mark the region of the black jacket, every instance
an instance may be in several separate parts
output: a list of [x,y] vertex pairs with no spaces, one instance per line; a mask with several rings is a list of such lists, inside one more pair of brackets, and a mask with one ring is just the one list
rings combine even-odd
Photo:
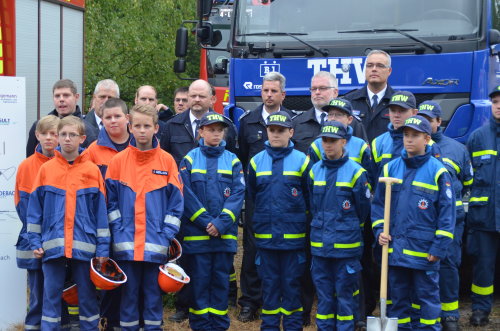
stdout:
[[[164,130],[162,133],[160,140],[160,145],[162,149],[170,153],[174,158],[178,165],[186,154],[192,149],[198,147],[198,142],[194,137],[189,115],[190,113],[190,108],[184,112],[173,117],[167,122]],[[224,117],[226,121],[229,125],[228,130],[224,139],[226,142],[226,149],[236,154],[236,142],[237,136],[235,127],[232,121],[228,118]]]
[[[297,116],[292,120],[294,129],[294,133],[292,140],[295,145],[295,149],[306,153],[311,144],[319,136],[321,129],[321,124],[317,121],[314,107]],[[361,122],[354,116],[350,126],[353,128],[353,135],[367,141],[367,134]]]
[[[97,139],[98,133],[99,131],[85,121],[80,109],[77,104],[75,112],[71,115],[78,117],[82,119],[85,125],[86,140],[80,146],[84,148],[88,147],[91,143]],[[38,120],[33,123],[33,124],[29,132],[27,144],[26,149],[26,153],[27,157],[31,156],[35,151],[35,149],[39,142],[35,134],[36,127]],[[48,115],[53,115],[58,116],[57,112],[54,108]]]
[[365,128],[370,142],[375,138],[386,131],[389,123],[389,112],[388,105],[392,96],[395,92],[388,84],[384,97],[379,102],[375,110],[371,111],[371,101],[368,96],[366,84],[364,87],[353,91],[343,96],[343,97],[351,102],[353,110],[357,110],[360,112],[359,116]]
[[93,109],[86,114],[84,120],[86,125],[88,124],[98,131],[100,130],[100,128],[95,118],[95,110]]
[[[239,128],[238,139],[239,151],[238,156],[243,165],[243,166],[246,171],[248,163],[252,157],[263,150],[264,150],[264,143],[268,138],[266,129],[266,125],[262,116],[263,104],[253,110],[245,112],[239,119]],[[280,110],[288,113],[291,117],[295,117],[296,113],[282,106],[281,106]]]

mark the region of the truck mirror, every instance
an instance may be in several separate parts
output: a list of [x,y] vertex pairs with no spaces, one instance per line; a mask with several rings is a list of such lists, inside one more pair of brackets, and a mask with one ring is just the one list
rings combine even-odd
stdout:
[[175,54],[176,57],[184,57],[187,55],[188,41],[188,29],[184,27],[180,27],[177,31],[176,35]]
[[208,22],[202,22],[202,25],[197,27],[196,32],[198,39],[199,43],[207,45],[212,45],[213,41],[214,33],[212,24]]
[[490,29],[489,32],[489,44],[492,45],[499,44],[500,42],[500,31],[496,29]]
[[215,47],[216,46],[222,41],[222,34],[220,30],[215,30],[213,33],[211,45]]
[[186,63],[185,59],[176,59],[174,62],[173,68],[175,73],[184,73],[186,70]]

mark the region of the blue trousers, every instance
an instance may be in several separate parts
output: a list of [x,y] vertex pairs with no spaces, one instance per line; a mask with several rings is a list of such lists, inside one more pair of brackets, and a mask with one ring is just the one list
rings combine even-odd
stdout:
[[[439,271],[428,271],[399,267],[390,266],[388,278],[391,294],[392,304],[388,306],[388,317],[394,317],[398,318],[398,330],[441,330],[441,326],[438,320],[441,312],[441,306],[439,292]],[[412,309],[412,299],[420,303],[420,317],[418,321],[412,325],[411,321]]]
[[[123,331],[136,331],[140,329],[140,317],[144,317],[144,330],[162,331],[162,317],[163,313],[162,298],[162,293],[158,284],[159,264],[155,263],[135,261],[125,261],[123,260],[118,263],[127,276],[127,282],[120,287],[122,287],[120,308],[120,325]],[[143,296],[143,307],[141,313],[140,309],[139,294],[142,289]]]
[[209,253],[185,254],[187,270],[185,270],[191,278],[190,287],[189,321],[191,329],[195,331],[204,331],[227,330],[230,325],[230,320],[227,314],[228,308],[229,282],[229,276],[231,272],[234,254],[229,252],[213,252]]
[[90,266],[89,261],[82,261],[74,259],[58,258],[41,263],[43,274],[47,276],[44,279],[44,285],[42,315],[42,319],[41,324],[42,330],[61,330],[61,298],[64,286],[66,267],[66,263],[70,264],[72,269],[73,279],[78,286],[79,308],[79,323],[81,331],[94,331],[98,329],[99,311],[95,286],[91,281],[89,271]]
[[479,310],[491,312],[493,300],[493,290],[495,271],[496,258],[499,248],[500,234],[496,232],[489,232],[470,229],[468,234],[467,249],[468,253],[474,257],[473,262],[472,306],[472,310]]
[[263,304],[261,318],[262,319],[261,330],[280,330],[280,324],[281,316],[283,316],[283,328],[285,331],[302,330],[303,314],[303,308],[301,302],[301,287],[300,280],[305,270],[306,262],[305,250],[271,250],[258,248],[256,258],[257,270],[262,281],[262,288]]
[[359,274],[362,268],[359,260],[355,258],[348,258],[342,259],[313,256],[311,272],[318,298],[318,306],[316,318],[316,322],[318,330],[328,330],[349,331],[355,329],[354,322],[355,324],[354,316],[358,305],[356,301],[358,299],[353,295],[358,287]]
[[36,330],[40,329],[42,313],[43,291],[43,284],[44,280],[43,273],[41,269],[36,269],[34,270],[28,270],[28,284],[30,293],[29,294],[29,307],[28,312],[25,319],[25,330]]

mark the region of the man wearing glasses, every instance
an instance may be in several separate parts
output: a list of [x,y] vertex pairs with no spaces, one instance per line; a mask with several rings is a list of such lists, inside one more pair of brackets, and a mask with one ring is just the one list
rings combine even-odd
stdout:
[[[336,77],[332,73],[325,71],[320,71],[311,78],[311,102],[313,107],[292,119],[294,130],[294,135],[292,138],[296,149],[306,153],[312,142],[316,139],[320,132],[322,124],[327,120],[327,113],[322,110],[324,106],[328,105],[330,101],[338,96],[338,86]],[[368,140],[361,122],[355,119],[351,125],[353,129],[353,135],[365,140]]]
[[372,50],[367,56],[365,66],[365,76],[367,84],[363,87],[347,94],[345,98],[351,102],[353,109],[359,111],[359,116],[367,132],[370,143],[374,138],[387,131],[387,127],[389,123],[389,114],[388,105],[392,96],[395,92],[388,84],[388,78],[392,72],[390,55],[384,51],[380,50]]

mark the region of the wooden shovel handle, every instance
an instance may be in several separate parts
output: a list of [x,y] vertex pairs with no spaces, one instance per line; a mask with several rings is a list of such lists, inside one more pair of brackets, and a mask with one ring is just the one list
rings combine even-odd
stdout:
[[[396,183],[400,182],[400,180],[396,178],[388,177],[380,177],[378,181],[386,184],[385,200],[384,209],[384,221],[383,234],[390,234],[390,219],[391,199],[392,185]],[[388,244],[382,246],[381,276],[380,293],[380,299],[387,299],[387,289],[388,267]]]

